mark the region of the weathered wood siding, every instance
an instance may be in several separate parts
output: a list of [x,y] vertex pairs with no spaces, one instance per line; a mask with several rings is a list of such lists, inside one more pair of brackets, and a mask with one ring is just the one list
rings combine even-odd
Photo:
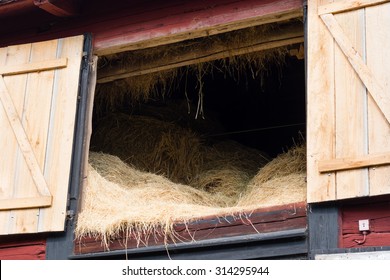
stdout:
[[[355,206],[345,206],[340,209],[341,220],[339,244],[339,248],[353,248],[386,246],[390,246],[390,202],[377,202],[373,203],[369,203]],[[369,222],[369,231],[363,244],[358,244],[357,241],[363,241],[364,239],[363,233],[359,231],[359,220],[363,220],[368,218]]]
[[17,241],[1,242],[0,245],[0,260],[44,260],[46,256],[46,243],[45,239],[41,238],[29,238],[29,241],[20,241],[22,240]]

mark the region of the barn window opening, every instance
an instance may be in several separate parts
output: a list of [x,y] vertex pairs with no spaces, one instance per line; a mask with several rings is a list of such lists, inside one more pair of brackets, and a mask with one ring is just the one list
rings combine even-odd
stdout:
[[80,237],[90,234],[101,237],[109,248],[109,240],[122,231],[126,231],[128,237],[137,240],[137,245],[147,245],[157,235],[163,233],[165,240],[183,241],[178,233],[173,230],[174,223],[187,223],[204,217],[243,216],[257,208],[306,201],[306,165],[305,130],[306,124],[304,62],[302,55],[302,43],[291,40],[271,48],[265,47],[258,34],[278,34],[284,30],[289,34],[302,27],[300,21],[291,21],[284,24],[256,27],[233,33],[186,41],[170,45],[109,55],[99,58],[98,79],[95,95],[89,162],[88,185],[84,187],[82,208],[78,218],[76,235]]

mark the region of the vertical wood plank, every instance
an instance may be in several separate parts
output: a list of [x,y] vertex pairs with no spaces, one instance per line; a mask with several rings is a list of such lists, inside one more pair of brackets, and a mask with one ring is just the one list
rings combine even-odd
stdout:
[[[17,176],[14,174],[18,174],[19,168],[17,164],[22,157],[19,151],[18,144],[12,129],[5,115],[1,119],[1,123],[2,135],[6,135],[5,137],[1,137],[2,158],[0,165],[0,177],[2,181],[2,187],[6,190],[3,194],[3,198],[12,197],[17,197],[17,193],[14,188],[21,176]],[[20,118],[23,113],[25,93],[27,78],[27,74],[25,74],[12,77],[4,77],[4,80],[9,91],[16,110]],[[6,58],[3,65],[12,65],[26,63],[29,61],[31,49],[31,44],[26,44],[24,45],[14,46],[6,48]],[[15,211],[0,211],[1,233],[5,233],[14,232],[15,226]],[[0,110],[4,110],[2,106],[0,106]]]
[[[390,84],[389,80],[390,66],[390,57],[389,53],[390,47],[390,29],[385,27],[390,25],[390,3],[380,5],[366,8],[366,25],[367,47],[367,65],[370,69],[377,80],[384,89],[387,94],[390,94]],[[375,103],[369,95],[368,102],[368,121],[369,153],[377,153],[390,151],[390,127],[378,109]],[[370,168],[369,172],[370,184],[370,195],[378,195],[390,193],[390,166],[377,167]]]
[[79,36],[59,40],[57,54],[57,58],[68,57],[68,68],[56,71],[52,105],[52,114],[50,119],[47,149],[46,165],[51,167],[44,170],[44,174],[48,181],[53,198],[52,207],[40,209],[40,216],[39,231],[62,231],[64,228],[64,224],[66,213],[66,207],[70,170],[76,111],[78,88],[80,67],[82,55],[83,41],[83,36]]
[[307,113],[307,181],[308,184],[307,197],[308,202],[316,202],[336,199],[335,173],[325,174],[318,173],[318,161],[335,157],[335,133],[334,128],[335,122],[334,101],[335,103],[334,90],[334,48],[333,39],[326,27],[318,16],[317,11],[318,6],[333,2],[326,0],[313,0],[308,3],[308,59],[307,64],[308,68],[307,87],[307,100],[308,104]]
[[[366,92],[365,87],[341,50],[335,42],[335,94],[336,98],[335,102],[336,112],[336,158],[352,157],[365,154],[367,153],[367,124],[367,115]],[[336,173],[337,199],[351,198],[351,197],[368,195],[368,176],[367,169],[360,169],[356,170],[344,171]],[[364,9],[358,10],[335,15],[337,21],[343,30],[345,35],[349,38],[354,47],[363,58],[365,54],[365,28]]]
[[[22,122],[41,170],[43,171],[46,153],[46,146],[49,120],[51,105],[51,100],[54,76],[54,71],[42,71],[28,74],[28,80],[26,90],[24,105],[24,112],[22,118]],[[20,233],[37,232],[38,228],[39,208],[25,210],[15,210],[15,232]],[[30,62],[38,62],[56,58],[57,40],[38,43],[33,44],[31,49]],[[35,197],[39,196],[31,176],[22,176],[15,187],[19,197]],[[19,174],[30,174],[25,162],[21,156],[19,161],[20,167]]]

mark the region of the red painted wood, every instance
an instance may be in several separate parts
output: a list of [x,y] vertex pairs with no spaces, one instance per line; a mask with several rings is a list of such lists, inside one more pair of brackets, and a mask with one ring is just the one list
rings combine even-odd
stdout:
[[[159,230],[148,236],[134,232],[127,236],[123,233],[119,234],[117,238],[112,239],[109,245],[109,250],[116,250],[158,245],[171,244],[179,242],[186,242],[197,241],[216,238],[240,236],[251,234],[273,232],[294,229],[304,228],[307,226],[306,211],[306,203],[299,203],[282,206],[272,207],[259,209],[250,214],[244,215],[240,217],[229,217],[216,219],[215,217],[208,217],[198,221],[190,223],[186,226],[182,224],[175,225],[174,229],[176,233],[173,238],[169,237],[166,241]],[[97,252],[102,252],[108,249],[102,245],[102,240],[91,237],[87,237],[75,241],[75,254],[83,254]],[[143,241],[137,244],[137,240]]]
[[46,242],[43,238],[42,240],[24,241],[0,243],[0,260],[44,260],[46,257],[45,252],[46,254]]
[[[341,248],[365,247],[376,246],[390,246],[390,202],[378,202],[352,206],[345,206],[340,210],[341,214],[340,238],[339,239]],[[370,226],[370,230],[366,238],[365,243],[360,245],[353,240],[362,240],[364,235],[359,231],[358,220],[369,219]]]
[[176,0],[166,1],[144,1],[138,2],[113,0],[109,2],[105,1],[100,1],[85,0],[82,14],[74,18],[61,20],[48,14],[44,15],[35,11],[20,18],[11,17],[1,25],[8,26],[0,31],[0,46],[4,46],[19,43],[32,42],[80,34],[89,32],[94,34],[94,49],[99,50],[124,42],[132,43],[179,33],[188,32],[201,28],[208,28],[214,26],[286,11],[301,9],[303,0],[279,0],[275,1],[267,0],[233,0],[195,1],[191,0],[183,1]]

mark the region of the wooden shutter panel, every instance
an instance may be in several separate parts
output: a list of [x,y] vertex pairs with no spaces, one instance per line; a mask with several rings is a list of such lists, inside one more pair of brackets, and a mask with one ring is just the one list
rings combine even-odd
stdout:
[[80,67],[83,49],[83,36],[68,38],[8,47],[0,49],[0,126],[1,130],[0,143],[1,150],[0,173],[0,234],[33,233],[51,231],[62,231],[64,228],[75,122]]
[[338,0],[334,1],[324,0],[308,1],[308,134],[307,138],[308,152],[308,202],[317,202],[390,193],[390,75],[390,28],[390,1],[378,1],[374,0],[354,1]]

